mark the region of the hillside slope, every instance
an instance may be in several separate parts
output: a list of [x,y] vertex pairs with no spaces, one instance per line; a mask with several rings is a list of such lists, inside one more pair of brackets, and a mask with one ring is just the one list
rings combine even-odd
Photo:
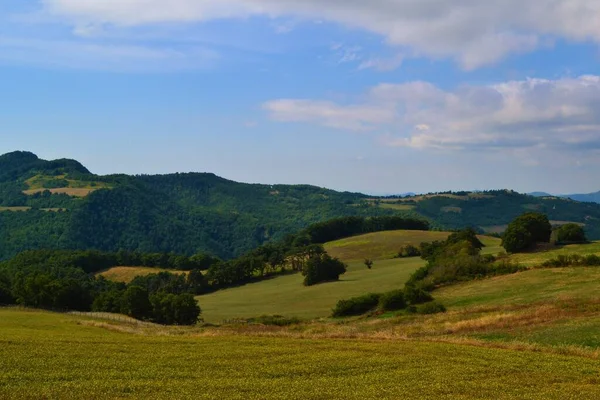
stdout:
[[15,152],[0,157],[0,260],[27,249],[55,248],[95,249],[109,251],[126,250],[146,252],[171,252],[190,254],[205,251],[226,258],[237,256],[266,242],[297,231],[313,223],[341,216],[360,215],[391,215],[393,211],[379,209],[368,204],[363,194],[343,193],[306,185],[264,185],[237,183],[206,173],[131,176],[121,175],[101,176],[93,175],[79,163],[71,160],[45,161],[30,153]]
[[525,211],[535,210],[548,214],[551,220],[558,222],[571,221],[584,224],[590,239],[600,239],[600,204],[584,203],[553,197],[538,198],[509,191],[497,191],[481,193],[453,193],[397,198],[371,198],[359,193],[344,193],[307,185],[269,185],[237,183],[209,173],[183,173],[164,175],[116,175],[102,176],[94,175],[79,162],[71,160],[46,161],[29,152],[15,152],[0,156],[0,259],[6,259],[23,250],[46,248],[96,249],[107,251],[175,252],[188,255],[200,252],[209,252],[224,258],[235,257],[268,241],[280,239],[313,223],[343,216],[369,216],[403,214],[421,217],[430,221],[434,227],[444,230],[473,226],[485,231],[500,232],[508,222]]

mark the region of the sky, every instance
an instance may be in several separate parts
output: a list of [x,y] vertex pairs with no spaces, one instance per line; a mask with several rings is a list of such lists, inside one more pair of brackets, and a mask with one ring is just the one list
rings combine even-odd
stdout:
[[210,172],[239,182],[305,184],[373,194],[459,190],[512,189],[522,192],[583,193],[600,190],[600,2],[593,0],[65,0],[1,0],[0,5],[0,153],[26,149],[45,159],[74,158],[97,174],[130,173]]

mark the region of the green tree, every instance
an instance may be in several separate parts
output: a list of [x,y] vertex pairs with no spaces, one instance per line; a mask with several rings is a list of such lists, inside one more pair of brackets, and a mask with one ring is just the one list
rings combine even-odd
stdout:
[[560,243],[583,243],[587,242],[586,234],[582,226],[577,224],[571,223],[563,225],[558,229],[557,236],[557,241]]
[[134,318],[142,320],[150,318],[152,315],[152,306],[149,299],[148,291],[140,286],[129,286],[123,295],[121,307],[121,312]]
[[324,252],[323,254],[316,254],[310,257],[304,266],[302,273],[304,277],[304,286],[311,286],[319,283],[339,280],[339,276],[346,272],[347,266],[337,258],[333,258]]
[[532,244],[532,234],[524,225],[517,223],[512,222],[508,227],[503,236],[502,241],[502,245],[508,253],[515,253],[528,249]]

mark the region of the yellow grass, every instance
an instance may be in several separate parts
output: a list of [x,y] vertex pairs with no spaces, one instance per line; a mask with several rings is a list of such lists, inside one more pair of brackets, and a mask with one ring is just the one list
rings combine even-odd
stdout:
[[5,211],[16,212],[27,211],[31,209],[31,207],[0,207],[0,212]]
[[32,194],[43,192],[47,190],[54,194],[66,194],[73,197],[85,197],[94,191],[100,188],[63,188],[45,189],[41,188],[39,189],[32,189],[23,191],[24,194],[29,195],[34,195]]
[[184,271],[172,270],[156,268],[144,267],[118,266],[102,272],[98,273],[98,275],[102,276],[109,280],[117,282],[129,283],[134,279],[139,276],[143,276],[152,274],[156,274],[162,272],[168,272],[174,274],[187,274],[188,272]]

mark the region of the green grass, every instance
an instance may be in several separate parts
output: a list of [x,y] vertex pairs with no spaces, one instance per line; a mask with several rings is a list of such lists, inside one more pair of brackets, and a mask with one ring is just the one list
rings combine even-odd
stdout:
[[[448,232],[425,231],[408,231],[401,230],[397,231],[391,231],[379,232],[347,238],[325,244],[325,248],[328,253],[345,261],[357,261],[369,258],[376,260],[389,259],[394,257],[402,247],[409,244],[417,246],[423,242],[430,242],[438,240],[445,240],[449,234]],[[480,238],[486,246],[482,253],[496,254],[503,250],[500,246],[500,239],[483,236]]]
[[[389,259],[405,244],[419,244],[424,241],[443,240],[448,236],[448,232],[402,231],[387,231],[358,236],[329,243],[324,246],[332,256],[339,257],[350,266],[339,282],[326,283],[310,287],[303,287],[303,277],[299,274],[280,276],[268,280],[228,289],[197,297],[205,319],[210,322],[253,317],[264,315],[281,315],[306,319],[328,317],[337,301],[371,292],[383,292],[401,288],[415,270],[426,264],[421,258]],[[481,237],[485,244],[484,253],[498,253],[501,249],[499,239],[488,237]],[[363,263],[367,257],[375,260],[373,269],[369,271]]]
[[137,335],[93,326],[78,317],[54,314],[0,309],[0,399],[50,398],[73,399],[104,399],[127,398],[164,399],[201,398],[212,399],[391,399],[404,398],[435,399],[565,399],[598,398],[600,365],[598,361],[578,357],[437,343],[394,341],[327,340],[233,336],[179,336]]
[[[84,197],[88,195],[92,192],[99,189],[110,189],[112,186],[104,182],[96,181],[90,181],[70,179],[65,175],[53,176],[41,175],[37,175],[25,181],[28,187],[23,193],[30,195],[48,190],[52,193],[61,194],[66,194],[75,197]],[[66,181],[66,186],[64,187],[56,188],[52,183],[55,181]]]
[[401,288],[414,270],[424,265],[424,261],[418,258],[375,261],[373,269],[369,270],[360,262],[352,262],[339,282],[325,283],[309,287],[304,287],[302,274],[287,275],[239,287],[228,289],[197,297],[205,319],[210,322],[218,322],[239,317],[243,318],[274,314],[304,318],[328,317],[338,300],[364,294],[368,292],[381,292]]
[[187,274],[187,272],[183,271],[165,269],[149,267],[139,267],[121,266],[117,266],[119,267],[114,267],[102,272],[96,274],[104,277],[109,280],[116,282],[120,282],[129,283],[135,278],[139,276],[143,276],[153,274],[157,274],[161,272],[166,272],[174,274]]
[[600,287],[597,283],[600,279],[600,268],[592,268],[579,267],[575,268],[535,269],[515,274],[501,276],[493,278],[453,285],[434,291],[434,297],[450,307],[513,305],[522,305],[537,302],[567,298],[590,299],[600,297]]
[[583,256],[594,254],[600,255],[600,241],[587,244],[570,245],[539,251],[529,253],[515,254],[511,256],[511,259],[529,267],[536,267],[541,266],[544,262],[556,257],[556,256],[561,255],[578,254]]

